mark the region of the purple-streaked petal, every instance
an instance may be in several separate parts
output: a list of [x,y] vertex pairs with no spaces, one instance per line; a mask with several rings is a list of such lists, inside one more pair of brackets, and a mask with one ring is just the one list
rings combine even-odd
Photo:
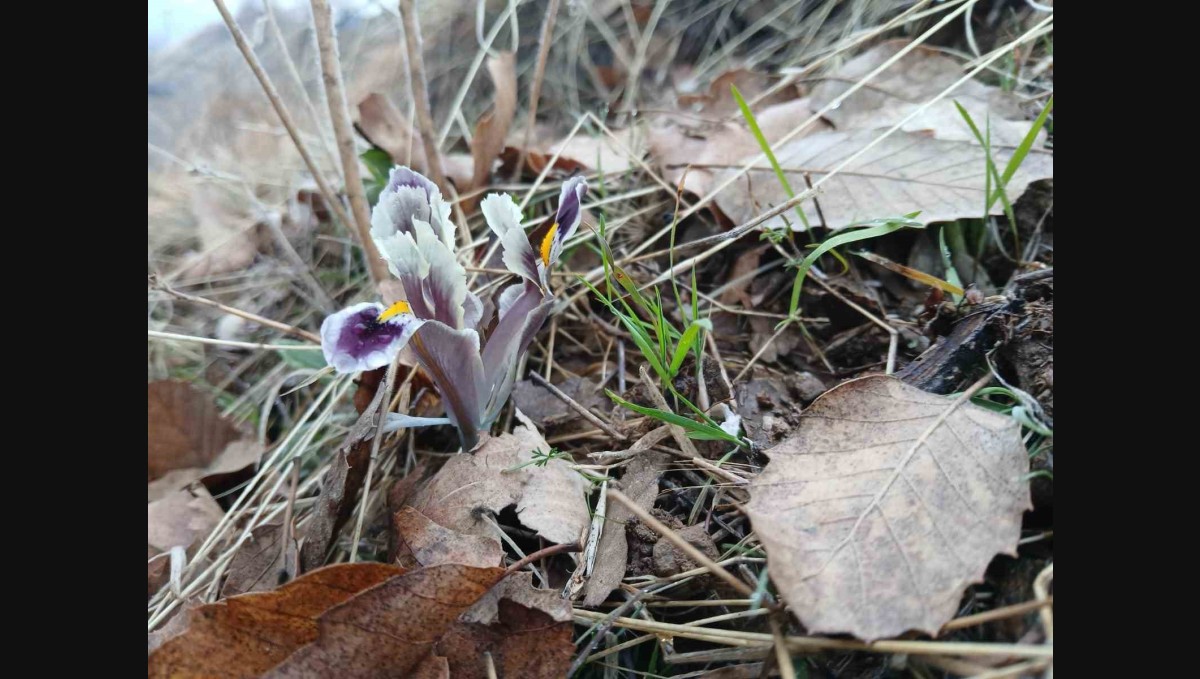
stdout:
[[431,319],[435,319],[455,329],[463,328],[464,302],[468,293],[465,269],[458,262],[454,254],[438,237],[429,224],[418,220],[414,224],[416,243],[421,259],[427,263],[427,270],[423,282],[423,292],[432,315]]
[[421,326],[420,331],[415,334],[411,345],[421,365],[434,383],[442,397],[448,416],[458,429],[464,452],[468,452],[476,445],[481,427],[481,397],[484,379],[479,349],[479,335],[474,329],[456,330],[436,321],[430,321]]
[[467,329],[472,329],[479,330],[484,314],[484,307],[483,303],[477,295],[468,291],[463,303],[463,327]]
[[340,373],[350,373],[371,370],[388,365],[423,322],[409,314],[401,314],[382,322],[377,320],[378,315],[386,308],[379,303],[363,303],[348,307],[327,317],[321,327],[322,348],[327,363]]
[[528,240],[528,236],[521,226],[521,214],[519,208],[509,195],[492,193],[481,202],[480,207],[490,228],[499,238],[503,248],[502,261],[509,270],[535,283],[540,282],[536,266],[537,256]]
[[382,192],[372,214],[371,236],[393,273],[399,277],[407,274],[424,276],[428,266],[410,258],[411,252],[407,245],[415,235],[415,223],[420,220],[430,225],[439,240],[450,250],[455,247],[455,227],[450,218],[450,205],[443,200],[440,190],[430,180],[406,167],[392,168],[388,183]]
[[558,261],[564,244],[567,239],[573,236],[582,219],[582,201],[587,192],[588,188],[586,181],[583,177],[572,177],[563,184],[560,194],[560,200],[555,219],[557,226],[553,238],[548,265],[551,266]]
[[482,352],[482,359],[487,392],[483,422],[486,426],[498,413],[512,389],[520,359],[549,314],[553,299],[545,294],[533,284],[521,283],[509,287],[501,295],[499,320]]

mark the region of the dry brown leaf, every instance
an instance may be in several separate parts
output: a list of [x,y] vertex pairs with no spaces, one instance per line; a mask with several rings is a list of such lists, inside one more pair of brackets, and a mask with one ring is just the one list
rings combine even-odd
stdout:
[[437,645],[437,653],[448,659],[450,676],[456,679],[486,679],[488,675],[484,653],[491,653],[497,676],[527,679],[558,679],[565,676],[570,666],[574,650],[571,619],[557,621],[541,611],[520,604],[506,598],[499,601],[499,621],[495,624],[456,623]]
[[996,553],[1015,554],[1024,510],[1031,508],[1029,485],[1023,478],[1029,461],[1015,420],[974,405],[926,393],[890,377],[872,376],[846,382],[818,399],[804,415],[795,435],[767,452],[772,460],[750,486],[749,516],[767,551],[771,575],[783,597],[811,633],[848,633],[869,641],[917,630],[932,634],[954,616],[966,586],[979,581]]
[[[628,558],[628,546],[626,532],[626,523],[635,516],[624,504],[608,502],[603,531],[600,538],[594,567],[590,578],[583,588],[585,607],[594,607],[606,600],[613,589],[617,587],[625,576]],[[668,468],[671,458],[665,453],[646,451],[641,453],[630,462],[620,480],[619,489],[637,505],[646,510],[652,507],[658,494],[658,481],[663,471]]]
[[[685,190],[698,196],[707,195],[716,185],[714,179],[719,169],[710,166],[741,165],[762,151],[755,138],[741,121],[699,124],[682,116],[650,128],[648,143],[651,156],[662,168],[664,179],[676,186],[683,179]],[[792,100],[771,106],[756,112],[756,119],[766,139],[773,145],[813,114],[810,98]],[[796,138],[831,129],[830,124],[818,119]]]
[[229,421],[222,417],[211,396],[180,380],[164,380],[148,383],[148,481],[153,481],[174,470],[208,467],[225,449],[228,444],[243,437],[243,433]]
[[519,571],[510,574],[495,586],[460,617],[459,622],[489,625],[495,623],[499,615],[498,606],[500,599],[507,599],[546,614],[555,621],[564,622],[572,620],[572,608],[570,603],[555,590],[535,588],[533,584],[533,573],[526,571]]
[[495,539],[459,533],[434,523],[414,508],[406,507],[394,514],[393,521],[397,536],[397,554],[396,561],[399,565],[410,568],[453,563],[474,566],[482,568],[503,565],[503,549]]
[[[678,106],[714,119],[738,112],[739,108],[731,93],[731,85],[736,85],[739,91],[746,100],[750,101],[769,90],[772,85],[772,78],[764,73],[743,68],[728,70],[716,77],[710,84],[705,94],[681,94],[678,98]],[[796,98],[796,90],[794,86],[784,88],[759,103],[760,106],[781,103]]]
[[[395,164],[408,166],[419,172],[429,173],[423,145],[412,123],[400,112],[387,96],[373,91],[358,104],[358,129],[369,141],[386,152]],[[445,176],[464,189],[470,186],[474,165],[471,155],[463,153],[444,154],[442,159]]]
[[225,598],[249,592],[272,590],[296,576],[298,569],[298,547],[294,536],[290,538],[287,550],[281,548],[283,525],[275,523],[258,526],[253,530],[250,538],[239,547],[227,569],[227,577],[221,588],[221,596]]
[[[472,142],[473,174],[470,186],[465,188],[479,188],[486,184],[491,174],[493,164],[505,147],[505,141],[516,111],[517,99],[517,82],[515,52],[503,51],[496,56],[489,58],[487,65],[495,90],[493,107],[479,119]],[[472,212],[480,197],[471,197],[467,211]]]
[[[909,44],[908,40],[895,40],[880,44],[841,66],[831,78],[824,80],[812,90],[811,105],[818,110],[831,102],[838,104],[824,115],[839,130],[887,128],[901,121],[927,101],[955,83],[963,74],[962,62],[933,49],[919,46],[858,91],[838,101],[853,85]],[[954,105],[955,100],[966,109],[982,131],[991,115],[991,141],[994,146],[1018,146],[1030,129],[1017,96],[976,80],[969,80],[900,128],[904,132],[933,131],[937,138],[977,143],[973,134]]]
[[322,484],[321,491],[312,517],[305,526],[302,534],[303,542],[300,557],[301,572],[307,572],[322,566],[332,541],[353,510],[355,497],[363,483],[372,445],[376,421],[386,389],[376,389],[375,396],[363,411],[331,462],[331,467]]
[[[811,200],[803,204],[809,225],[820,225],[822,215],[828,228],[837,229],[868,220],[920,211],[919,219],[926,223],[956,220],[963,217],[980,216],[985,190],[985,152],[976,142],[938,139],[927,131],[907,133],[897,132],[883,139],[820,186],[820,214]],[[805,172],[816,183],[847,158],[875,142],[885,130],[863,129],[849,131],[821,132],[790,142],[775,150],[778,161],[796,192],[803,191]],[[722,209],[735,223],[743,223],[789,199],[765,161],[740,178],[717,198]],[[1008,185],[1008,195],[1015,200],[1031,181],[1052,176],[1052,157],[1036,144]],[[804,228],[792,211],[763,222],[762,229]],[[1013,150],[993,148],[993,161],[1004,168]],[[719,184],[738,171],[734,168],[718,172],[713,179]],[[999,215],[1004,208],[998,201],[992,212]]]
[[[529,149],[526,156],[526,171],[536,174],[544,170],[556,153],[560,154],[552,168],[556,177],[564,177],[581,172],[601,171],[610,178],[614,178],[639,167],[638,162],[646,153],[648,146],[645,134],[640,133],[633,127],[612,132],[616,140],[602,132],[596,132],[594,136],[580,130],[573,138],[564,138],[549,145],[539,144]],[[502,162],[501,173],[511,173],[515,167],[520,146],[513,145],[514,139],[509,139],[510,143],[500,155]],[[518,145],[522,140],[514,140]]]
[[164,642],[150,653],[148,660],[148,677],[206,676],[243,677],[258,676],[283,660],[291,653],[318,637],[317,617],[328,609],[381,582],[404,573],[403,569],[383,564],[359,563],[335,565],[315,571],[270,592],[246,594],[188,610],[184,631]]
[[428,170],[422,143],[416,135],[415,127],[398,109],[386,95],[376,92],[372,92],[358,104],[358,125],[361,133],[372,143],[387,153],[395,163],[412,167],[416,171],[424,173]]
[[176,546],[191,547],[196,541],[206,537],[225,513],[203,486],[178,490],[157,501],[148,503],[148,546],[159,553],[166,552]]
[[460,616],[505,575],[503,568],[476,568],[452,563],[411,571],[391,578],[324,612],[317,620],[318,638],[293,653],[263,676],[270,677],[361,677],[408,676],[430,656],[440,656],[435,647]]
[[533,460],[533,451],[549,452],[550,447],[533,426],[518,425],[512,433],[487,439],[473,454],[453,456],[410,503],[433,522],[462,533],[498,540],[495,529],[478,515],[480,511],[498,512],[514,504],[521,523],[551,542],[565,544],[579,541],[590,523],[583,479],[563,460],[555,459],[543,466],[528,465],[517,469],[513,468]]
[[[991,119],[993,160],[1002,168],[1032,125],[1012,95],[977,81],[967,81],[821,184],[818,200],[828,227],[836,229],[861,221],[921,211],[920,221],[934,222],[979,216],[985,192],[985,153],[952,103],[959,100],[981,128]],[[880,138],[884,132],[958,80],[963,75],[960,63],[933,50],[919,48],[905,55],[865,87],[846,97],[846,91],[908,43],[896,41],[877,46],[827,75],[810,96],[756,111],[756,119],[796,193],[806,189],[805,175],[816,184],[840,164]],[[651,130],[651,151],[669,181],[677,182],[687,164],[695,165],[687,174],[685,189],[704,195],[740,172],[740,166],[761,154],[761,148],[742,121],[707,128],[688,125],[680,118],[668,127]],[[789,199],[768,161],[763,160],[716,196],[716,207],[734,223],[743,223]],[[1042,149],[1045,131],[1006,188],[1010,199],[1015,200],[1031,181],[1052,176],[1052,155]],[[800,136],[780,146],[779,140],[813,113],[829,104],[837,104]],[[764,223],[763,229],[804,228],[791,210]],[[821,224],[814,201],[804,202],[808,224]],[[1002,213],[1002,203],[995,203],[992,214]]]

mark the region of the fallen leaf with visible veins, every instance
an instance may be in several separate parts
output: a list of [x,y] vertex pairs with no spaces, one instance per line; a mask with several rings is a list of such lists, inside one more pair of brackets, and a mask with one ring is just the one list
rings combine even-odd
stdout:
[[1024,510],[1031,508],[1029,484],[1024,478],[1030,465],[1017,420],[959,400],[926,393],[891,377],[872,376],[846,382],[823,395],[804,413],[795,435],[766,452],[772,460],[750,486],[748,513],[767,553],[771,578],[804,626],[813,634],[849,633],[867,641],[897,636],[911,629],[934,634],[954,616],[967,585],[979,581],[996,553],[1015,554]]
[[293,653],[263,677],[358,677],[409,676],[431,657],[439,656],[436,646],[458,618],[505,575],[503,568],[483,568],[449,564],[415,570],[391,578],[327,610],[317,618],[317,638]]
[[247,677],[258,676],[286,658],[291,652],[318,638],[318,615],[364,590],[403,573],[403,569],[383,564],[359,563],[335,565],[312,572],[273,591],[247,594],[200,606],[185,613],[186,619],[171,624],[182,629],[151,652],[148,659],[148,677],[202,676]]

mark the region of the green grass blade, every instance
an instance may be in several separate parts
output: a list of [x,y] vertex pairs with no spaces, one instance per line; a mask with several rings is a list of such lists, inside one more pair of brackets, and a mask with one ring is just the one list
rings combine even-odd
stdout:
[[738,439],[718,427],[693,420],[669,411],[637,405],[625,400],[610,390],[606,389],[606,393],[615,403],[647,417],[651,417],[666,423],[680,426],[686,431],[689,438],[700,440],[720,440],[742,445]]
[[821,255],[835,247],[849,243],[878,237],[889,234],[902,228],[924,228],[924,224],[913,220],[909,215],[902,218],[890,218],[869,222],[861,226],[866,227],[835,235],[827,239],[818,246],[804,259],[799,268],[794,282],[789,310],[789,317],[794,317],[797,312],[802,284],[810,267]]
[[[748,126],[771,165],[780,184],[790,198],[794,198],[795,194],[764,135],[747,103],[735,85],[731,84],[731,91]],[[810,226],[802,209],[798,204],[795,209],[799,219],[812,236]]]
[[1014,175],[1030,151],[1041,130],[1045,125],[1053,106],[1053,94],[1043,110],[1035,120],[1029,132],[1013,154],[1001,176],[1002,183],[1006,185]]
[[679,369],[686,357],[689,351],[695,348],[694,341],[697,337],[701,329],[712,331],[712,323],[706,319],[697,319],[690,324],[681,337],[674,353],[670,366],[670,374],[676,375]]

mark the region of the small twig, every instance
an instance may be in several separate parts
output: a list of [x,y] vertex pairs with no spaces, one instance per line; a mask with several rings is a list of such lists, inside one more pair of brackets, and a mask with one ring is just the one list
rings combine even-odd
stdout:
[[341,222],[349,228],[353,223],[343,208],[336,194],[326,181],[301,138],[300,134],[288,110],[284,105],[277,91],[256,57],[245,36],[228,10],[223,0],[213,0],[234,40],[263,89],[266,95],[296,147],[302,159],[316,183],[329,208]]
[[505,577],[520,570],[520,569],[534,561],[561,553],[578,552],[582,551],[582,547],[577,543],[564,543],[550,546],[529,554],[518,561],[507,567]]
[[545,388],[591,423],[595,425],[614,438],[620,440],[626,440],[627,436],[605,422],[581,404],[576,401],[548,381],[541,375],[536,372],[530,372],[530,378]]
[[783,679],[796,679],[795,669],[790,656],[782,627],[779,623],[776,616],[771,616],[769,623],[774,639],[774,644],[775,658],[780,674]]
[[539,46],[534,75],[530,87],[530,100],[528,118],[525,134],[520,149],[513,177],[514,181],[518,180],[522,172],[533,131],[536,121],[536,117],[549,49],[552,41],[552,35],[560,0],[550,0],[546,12],[539,37]]
[[330,117],[342,164],[346,190],[350,201],[359,240],[363,248],[373,286],[389,279],[387,265],[380,256],[370,235],[370,210],[366,199],[358,163],[349,111],[344,89],[337,41],[334,32],[331,8],[327,0],[311,0],[313,19]]
[[153,287],[179,299],[211,307],[219,310],[283,332],[301,337],[315,343],[320,343],[321,339],[317,334],[277,321],[205,298],[184,293],[174,289],[156,276],[151,276],[149,283]]
[[294,61],[275,16],[270,0],[263,0],[263,5],[267,21],[292,78],[313,123],[316,135],[321,141],[322,149],[329,160],[336,168],[337,162],[336,155],[330,145],[317,110]]
[[752,588],[725,569],[647,512],[618,490],[610,489],[608,493],[609,498],[623,505],[643,523],[668,540],[682,551],[695,562],[706,568],[712,573],[719,577],[741,594],[747,597],[752,597],[754,592]]
[[405,32],[405,41],[408,58],[411,95],[414,102],[418,127],[425,151],[428,169],[435,184],[444,191],[448,190],[448,184],[445,176],[429,103],[429,97],[422,51],[422,40],[416,11],[413,0],[400,0],[399,7]]

